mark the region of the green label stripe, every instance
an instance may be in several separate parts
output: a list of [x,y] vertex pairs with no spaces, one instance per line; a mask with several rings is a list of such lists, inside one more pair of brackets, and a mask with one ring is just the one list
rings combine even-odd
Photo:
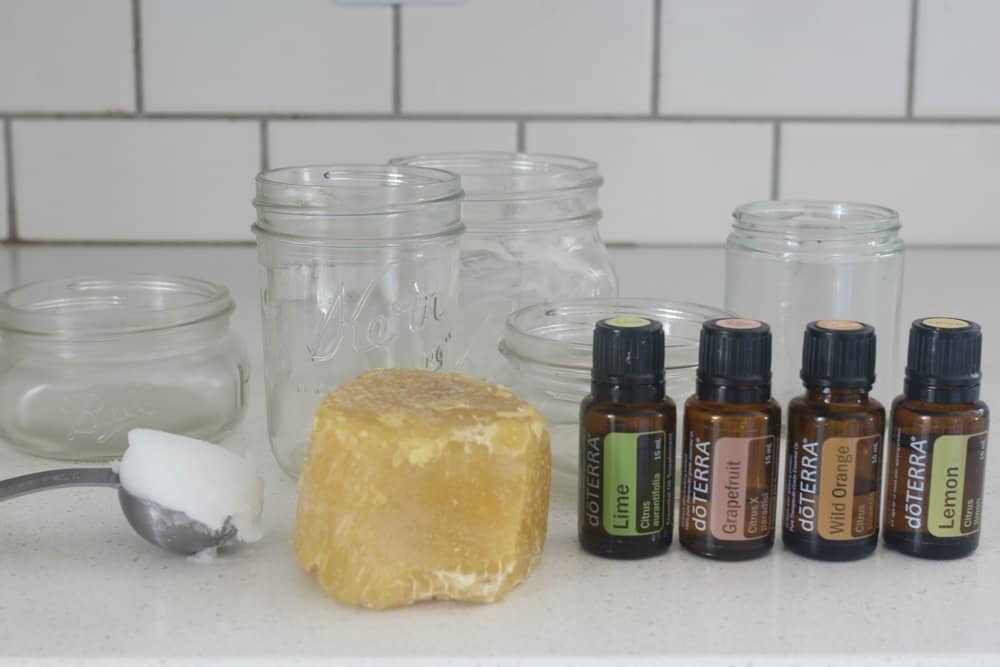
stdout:
[[965,487],[967,452],[970,436],[960,435],[945,435],[937,438],[933,446],[931,464],[930,495],[928,511],[928,529],[936,537],[957,537],[962,535],[962,516],[966,506]]
[[665,513],[669,508],[664,507],[666,479],[666,434],[662,431],[646,433],[610,433],[605,436],[603,456],[603,527],[608,534],[619,536],[635,536],[658,532],[663,526]]

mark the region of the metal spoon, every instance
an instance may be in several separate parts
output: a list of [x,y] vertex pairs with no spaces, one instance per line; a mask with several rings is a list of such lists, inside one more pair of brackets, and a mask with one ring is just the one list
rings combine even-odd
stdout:
[[82,468],[78,469],[59,469],[25,475],[0,481],[0,502],[47,489],[83,486],[99,486],[117,488],[121,506],[128,521],[135,531],[146,540],[166,550],[181,554],[194,554],[207,549],[222,547],[235,541],[237,531],[228,518],[220,530],[213,530],[203,523],[192,519],[183,512],[169,509],[131,494],[122,487],[118,474],[109,468]]

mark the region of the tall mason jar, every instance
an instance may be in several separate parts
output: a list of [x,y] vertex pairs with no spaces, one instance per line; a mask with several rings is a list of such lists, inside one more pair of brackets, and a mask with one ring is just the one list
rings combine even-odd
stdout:
[[783,404],[801,392],[800,370],[804,325],[818,319],[853,319],[874,325],[878,340],[876,393],[890,397],[898,385],[899,318],[903,267],[903,248],[897,211],[875,205],[829,201],[765,201],[743,205],[733,212],[733,226],[726,245],[725,308],[737,314],[769,322],[773,337],[773,394]]
[[449,362],[459,258],[461,188],[457,176],[440,170],[393,166],[348,165],[292,167],[263,172],[256,178],[256,232],[261,278],[261,297],[268,432],[276,460],[293,477],[300,472],[310,435],[313,414],[323,396],[339,384],[368,369],[387,367],[444,368]]
[[480,153],[445,153],[396,158],[394,164],[439,168],[460,175],[465,197],[462,204],[462,218],[467,230],[462,240],[459,296],[460,316],[456,323],[454,349],[456,369],[491,380],[509,382],[507,365],[498,349],[508,314],[532,304],[576,298],[617,296],[617,280],[598,229],[601,212],[598,202],[598,190],[603,182],[596,163],[581,158],[541,154],[484,152]]

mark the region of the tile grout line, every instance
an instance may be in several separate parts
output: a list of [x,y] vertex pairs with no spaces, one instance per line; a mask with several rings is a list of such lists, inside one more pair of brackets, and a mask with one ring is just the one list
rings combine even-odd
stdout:
[[200,240],[194,239],[155,241],[145,240],[100,239],[92,240],[29,240],[19,239],[15,242],[0,242],[0,246],[33,247],[133,247],[156,248],[195,247],[255,247],[256,243],[254,240]]
[[400,4],[393,4],[391,8],[392,16],[392,106],[393,114],[397,115],[402,112],[402,71],[403,67],[402,58],[402,8]]
[[781,132],[782,128],[779,122],[773,123],[771,169],[770,191],[769,195],[771,200],[777,200],[779,197],[780,187],[780,162],[781,142],[782,136]]
[[526,123],[523,119],[516,122],[516,151],[521,153],[526,152]]
[[650,107],[652,116],[657,116],[659,112],[660,80],[660,65],[662,32],[661,28],[662,10],[662,0],[653,0],[653,29],[652,52],[652,66],[651,103]]
[[269,170],[270,158],[269,123],[265,120],[261,120],[259,127],[260,171],[263,172]]
[[911,0],[910,13],[909,39],[908,44],[906,79],[905,104],[905,114],[906,118],[913,118],[915,87],[916,65],[916,54],[918,31],[919,0]]
[[132,22],[133,54],[133,66],[134,88],[136,112],[141,115],[144,111],[144,91],[142,37],[141,22],[141,0],[131,0]]
[[323,113],[225,112],[161,112],[143,113],[44,111],[30,112],[18,111],[14,112],[0,112],[0,119],[23,120],[112,120],[176,121],[180,120],[229,121],[304,121],[326,120],[347,121],[393,121],[404,120],[422,122],[446,121],[461,122],[635,122],[664,123],[752,123],[767,124],[779,122],[844,124],[963,125],[989,125],[1000,124],[1000,116],[965,117],[961,116],[922,116],[910,118],[898,116],[780,116],[661,114],[653,117],[647,113],[635,114],[590,114],[444,113],[330,112]]
[[[162,241],[136,240],[29,240],[19,239],[15,241],[0,241],[0,247],[119,247],[164,248],[205,247],[234,248],[238,247],[255,248],[255,240],[198,240],[194,239]],[[724,250],[725,244],[724,239],[716,242],[688,243],[610,241],[605,243],[609,249],[655,249],[659,248],[676,249],[690,248]],[[920,250],[951,250],[1000,251],[1000,243],[946,243],[936,242],[908,244],[908,248]]]
[[12,123],[11,119],[5,119],[3,123],[5,176],[5,185],[7,197],[8,240],[14,242],[19,241],[19,232],[17,224],[17,214],[15,184],[15,172]]

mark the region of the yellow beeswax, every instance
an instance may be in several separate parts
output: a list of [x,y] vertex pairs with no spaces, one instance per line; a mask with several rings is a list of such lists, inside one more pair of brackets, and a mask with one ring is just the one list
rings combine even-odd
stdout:
[[340,602],[374,608],[394,607],[430,599],[448,599],[490,603],[502,598],[528,575],[540,559],[546,532],[551,464],[549,437],[540,412],[505,388],[459,374],[406,369],[385,369],[366,372],[326,396],[315,416],[313,436],[300,481],[295,541],[299,564],[315,574],[322,588]]

